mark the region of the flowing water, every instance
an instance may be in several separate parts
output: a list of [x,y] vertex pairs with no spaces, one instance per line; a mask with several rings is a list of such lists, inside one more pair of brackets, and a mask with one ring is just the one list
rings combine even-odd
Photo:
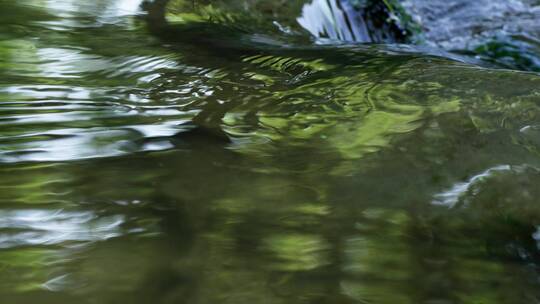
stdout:
[[148,18],[138,1],[0,0],[0,303],[388,303],[538,303],[540,299],[540,113],[540,76],[530,73],[482,68],[405,46],[318,43],[297,23],[304,1],[224,1],[211,5],[173,0],[169,5],[169,23],[164,23],[158,7],[147,6]]

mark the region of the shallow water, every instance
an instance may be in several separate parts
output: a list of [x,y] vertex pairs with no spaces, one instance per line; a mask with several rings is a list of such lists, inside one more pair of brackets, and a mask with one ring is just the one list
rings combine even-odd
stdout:
[[201,4],[190,14],[190,2],[172,1],[168,25],[147,24],[137,1],[30,0],[26,1],[0,1],[0,297],[3,303],[471,303],[534,303],[539,301],[540,192],[540,76],[531,73],[487,69],[431,55],[407,46],[317,44],[296,22],[304,1],[290,1],[276,6],[264,1],[223,1],[211,8]]

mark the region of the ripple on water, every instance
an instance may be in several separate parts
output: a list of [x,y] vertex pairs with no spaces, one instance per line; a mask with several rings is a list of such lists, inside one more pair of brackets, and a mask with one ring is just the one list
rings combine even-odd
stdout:
[[[279,32],[277,39],[248,22],[236,28],[238,9],[228,18],[227,2],[237,8],[246,3],[279,3],[274,1],[220,1],[218,6],[202,6],[223,18],[188,25],[184,36],[155,37],[128,15],[137,13],[117,7],[131,1],[28,0],[32,11],[45,10],[48,16],[22,19],[30,9],[17,0],[1,6],[25,6],[5,34],[0,61],[0,224],[0,296],[15,296],[13,303],[60,302],[80,301],[141,303],[166,302],[250,303],[351,302],[409,303],[530,303],[505,300],[517,293],[533,296],[538,294],[538,270],[523,274],[537,252],[538,228],[538,171],[496,166],[537,160],[538,77],[531,74],[486,70],[436,58],[403,47],[367,46],[299,46],[275,44],[296,34]],[[201,127],[186,137],[193,141],[185,145],[181,133],[197,125]],[[207,44],[197,42],[201,33],[212,35]],[[138,153],[171,149],[165,153]],[[219,136],[230,136],[232,144]]]
[[[161,76],[156,71],[174,67],[166,59],[149,57],[130,57],[121,60],[117,58],[109,62],[89,56],[62,56],[58,52],[42,68],[42,77],[53,79],[75,78],[76,83],[80,83],[78,79],[97,73],[110,79],[113,83],[118,81],[121,86],[117,87],[95,85],[86,88],[76,85],[13,85],[0,88],[0,96],[3,101],[0,105],[0,123],[3,127],[0,133],[0,162],[73,160],[85,158],[114,156],[141,151],[165,149],[171,148],[171,143],[157,142],[147,142],[143,139],[157,137],[168,137],[185,130],[183,126],[193,115],[192,110],[184,110],[181,102],[182,94],[188,103],[193,93],[191,89],[184,92],[176,92],[174,98],[176,103],[163,100],[152,101],[146,98],[152,91],[135,88],[140,79],[150,80]],[[44,53],[54,53],[58,49],[46,49]]]
[[60,210],[44,210],[35,209],[31,210],[0,210],[0,248],[10,248],[24,246],[37,246],[76,244],[92,242],[104,240],[122,235],[121,225],[125,222],[124,216],[118,215],[99,217],[95,213],[88,211],[83,212]]

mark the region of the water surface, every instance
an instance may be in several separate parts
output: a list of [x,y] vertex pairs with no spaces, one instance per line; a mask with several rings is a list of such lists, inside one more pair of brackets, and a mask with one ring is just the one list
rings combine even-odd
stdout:
[[296,22],[305,1],[289,1],[280,5],[273,1],[222,1],[211,6],[172,0],[168,24],[149,23],[138,1],[25,0],[0,2],[0,298],[3,303],[475,303],[534,303],[539,301],[540,183],[540,77],[536,74],[507,70],[492,70],[438,56],[411,46],[319,43]]

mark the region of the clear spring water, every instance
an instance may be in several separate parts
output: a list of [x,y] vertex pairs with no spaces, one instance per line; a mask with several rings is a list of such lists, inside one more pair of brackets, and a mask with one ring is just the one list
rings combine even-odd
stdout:
[[138,1],[25,0],[0,2],[0,303],[389,303],[535,303],[540,301],[540,187],[540,76],[531,73],[486,69],[433,56],[405,46],[317,44],[295,22],[304,1],[231,1],[210,6],[172,1],[168,26],[145,21]]

